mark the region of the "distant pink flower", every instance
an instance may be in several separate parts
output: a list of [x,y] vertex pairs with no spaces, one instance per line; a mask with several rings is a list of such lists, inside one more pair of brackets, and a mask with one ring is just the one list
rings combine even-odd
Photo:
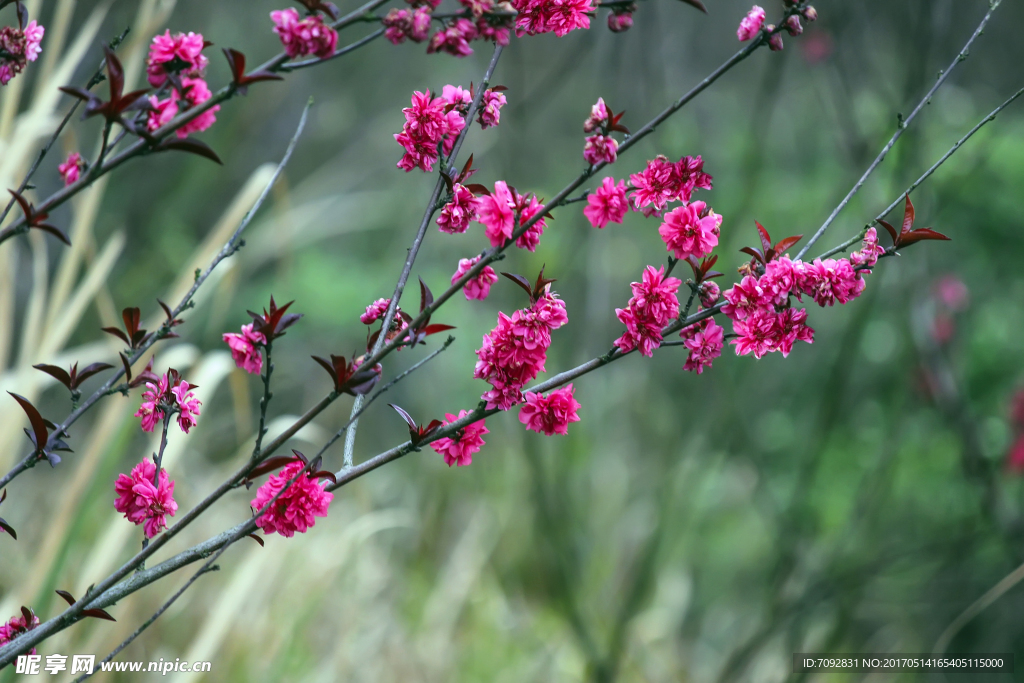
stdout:
[[[0,646],[4,645],[40,625],[40,619],[31,610],[27,610],[30,618],[27,619],[24,613],[18,616],[13,617],[5,623],[0,623]],[[37,651],[35,647],[23,654],[35,655]]]
[[130,475],[120,474],[115,483],[115,493],[119,496],[115,503],[115,509],[124,514],[125,518],[137,525],[143,524],[146,538],[152,538],[167,526],[166,515],[174,516],[178,507],[173,498],[175,482],[170,480],[165,469],[161,468],[157,479],[156,467],[152,460],[145,458],[133,468]]
[[555,434],[566,435],[569,423],[581,421],[576,411],[582,406],[574,399],[574,386],[569,384],[546,395],[530,392],[525,393],[525,403],[520,407],[519,418],[520,422],[525,425],[527,430],[533,431],[550,436]]
[[590,19],[588,14],[596,11],[590,0],[513,0],[512,5],[519,13],[516,19],[516,35],[531,35],[553,32],[560,38],[572,30],[590,28]]
[[202,54],[205,44],[202,34],[191,32],[187,34],[177,33],[172,35],[168,29],[163,35],[157,35],[152,39],[147,59],[147,74],[150,85],[158,88],[166,82],[168,74],[180,74],[194,78],[200,78],[208,65],[208,59]]
[[588,204],[582,212],[594,228],[603,228],[610,222],[621,224],[629,206],[626,196],[625,181],[620,180],[617,185],[613,177],[605,177],[595,191],[587,197]]
[[481,40],[487,40],[503,46],[509,46],[511,21],[500,18],[496,19],[493,15],[488,16],[481,16],[476,21],[477,38]]
[[[1024,471],[1024,433],[1018,435],[1007,453],[1005,463],[1006,470],[1011,473],[1018,474]],[[0,645],[4,642],[0,637]]]
[[460,18],[450,23],[439,31],[431,38],[427,49],[427,53],[444,52],[459,57],[464,57],[474,53],[467,42],[476,38],[476,28],[475,24],[466,19]]
[[452,199],[444,205],[436,222],[440,231],[452,234],[465,232],[470,222],[476,218],[479,201],[470,190],[461,184],[454,182],[452,190]]
[[241,326],[241,333],[224,333],[221,338],[228,344],[237,367],[244,369],[248,374],[260,374],[262,369],[262,355],[258,347],[266,342],[265,336],[259,332],[252,332],[253,324]]
[[[467,281],[463,289],[464,294],[467,300],[482,300],[487,298],[492,285],[498,282],[498,275],[491,266],[485,266],[477,276]],[[457,269],[451,279],[452,286],[480,260],[479,256],[472,259],[460,259]]]
[[680,335],[684,341],[684,345],[689,351],[683,369],[701,374],[705,367],[711,367],[713,360],[721,355],[724,343],[724,330],[712,318],[708,318],[703,321],[685,328]]
[[278,34],[287,55],[291,58],[306,55],[312,55],[322,59],[333,55],[337,41],[337,32],[331,27],[325,24],[320,16],[315,14],[300,20],[298,12],[292,7],[282,10],[271,11],[270,16],[275,25],[274,32]]
[[178,423],[180,428],[184,433],[188,434],[190,429],[196,425],[196,419],[200,413],[199,407],[202,402],[195,398],[191,390],[193,387],[187,382],[183,380],[175,387],[171,388],[171,392],[176,401],[178,409]]
[[[479,420],[463,428],[451,437],[438,439],[430,443],[431,448],[444,456],[444,461],[449,467],[453,465],[464,466],[472,464],[472,455],[481,450],[485,443],[482,435],[490,433],[485,424],[485,420]],[[459,415],[446,414],[445,427],[470,414],[470,411],[460,410]]]
[[384,316],[390,304],[390,298],[386,299],[382,298],[375,301],[368,306],[365,311],[360,317],[360,321],[366,325],[371,325],[383,316]]
[[24,54],[25,58],[28,62],[35,62],[41,52],[41,42],[45,33],[45,28],[32,19],[24,29],[25,45],[25,50]]
[[765,11],[759,6],[755,5],[741,21],[737,31],[737,36],[740,41],[746,41],[752,39],[760,32],[765,20]]
[[599,97],[596,103],[592,106],[591,113],[584,123],[583,129],[585,133],[592,133],[596,130],[603,130],[609,123],[612,115],[603,98]]
[[691,255],[699,259],[709,254],[718,244],[722,217],[714,212],[701,201],[696,201],[676,208],[664,216],[664,222],[659,228],[659,232],[668,250],[678,259],[685,259]]
[[424,42],[429,36],[429,31],[431,20],[431,9],[427,7],[419,7],[413,10],[392,8],[382,20],[382,24],[385,28],[385,38],[394,44],[399,44],[409,39],[415,42]]
[[619,13],[613,12],[608,15],[607,22],[608,28],[613,32],[624,32],[633,26],[633,19],[632,12],[623,12]]
[[850,258],[851,263],[856,267],[872,267],[876,265],[879,257],[885,252],[885,248],[880,246],[876,229],[872,227],[866,231],[862,244],[862,248],[858,251],[851,253]]
[[[292,537],[296,532],[303,533],[315,525],[315,517],[326,517],[333,494],[324,490],[318,479],[312,477],[307,473],[302,473],[269,508],[266,512],[256,518],[256,524],[266,534],[278,533],[286,537]],[[290,480],[302,471],[305,465],[300,459],[285,466],[278,474],[272,476],[258,489],[256,497],[250,504],[254,512],[258,512],[283,490]]]
[[701,283],[699,295],[701,306],[705,308],[709,308],[717,303],[720,297],[721,293],[719,285],[713,281],[708,280]]
[[58,170],[63,179],[65,186],[73,184],[79,180],[80,172],[84,165],[84,163],[79,153],[73,152],[68,157],[66,161],[58,166]]
[[651,266],[646,266],[640,282],[631,283],[633,295],[625,309],[615,309],[616,316],[628,329],[613,343],[623,352],[628,352],[638,347],[641,354],[650,358],[662,342],[662,328],[679,315],[679,305],[676,293],[681,283],[680,279],[665,276],[664,266],[656,270]]
[[798,285],[801,291],[810,296],[821,306],[831,306],[836,302],[844,304],[861,294],[866,283],[854,269],[850,261],[846,259],[827,259],[823,261],[816,259],[812,264],[802,263],[798,278]]
[[963,281],[954,275],[945,275],[936,282],[934,289],[937,298],[944,306],[952,311],[957,312],[964,310],[967,306],[969,301],[969,293],[967,288]]
[[588,164],[593,165],[600,163],[615,163],[617,156],[618,142],[613,138],[609,136],[597,134],[586,138],[583,155]]
[[500,110],[507,102],[506,96],[502,92],[489,89],[484,93],[477,119],[482,129],[497,126],[500,121]]

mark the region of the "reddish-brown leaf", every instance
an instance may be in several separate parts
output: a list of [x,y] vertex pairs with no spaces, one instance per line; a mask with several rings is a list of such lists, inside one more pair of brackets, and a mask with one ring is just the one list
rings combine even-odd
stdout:
[[37,451],[42,451],[46,449],[48,438],[48,433],[45,421],[36,408],[26,398],[9,391],[8,392],[21,406],[27,415],[30,421],[35,440]]

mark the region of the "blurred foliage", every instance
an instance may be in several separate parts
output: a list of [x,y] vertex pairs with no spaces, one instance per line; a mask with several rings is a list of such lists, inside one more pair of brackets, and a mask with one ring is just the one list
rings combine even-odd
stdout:
[[[1008,402],[1024,383],[1024,281],[1018,272],[1024,237],[1018,189],[1024,182],[1024,116],[1012,108],[988,126],[914,194],[920,222],[952,235],[953,243],[918,245],[878,268],[861,300],[809,314],[818,336],[787,359],[723,357],[701,377],[683,373],[679,347],[625,360],[576,382],[582,420],[563,438],[525,433],[513,414],[491,418],[488,444],[469,468],[448,468],[427,448],[338,491],[330,515],[305,536],[238,546],[120,658],[212,659],[214,680],[334,681],[793,681],[793,652],[927,652],[957,615],[1024,560],[1020,479],[1003,466],[1013,433]],[[251,441],[260,382],[227,368],[220,336],[273,296],[306,315],[275,348],[273,419],[300,413],[330,388],[309,355],[349,354],[366,343],[358,315],[369,301],[389,294],[435,177],[396,170],[401,113],[412,91],[478,81],[491,52],[484,43],[462,60],[378,41],[344,59],[261,86],[224,106],[205,139],[225,161],[223,168],[186,155],[139,160],[113,173],[95,224],[97,244],[123,228],[128,243],[109,280],[109,310],[138,305],[151,312],[256,166],[279,158],[309,95],[316,101],[307,135],[243,249],[180,328],[183,339],[158,351],[157,366],[174,363],[199,385],[205,411],[192,435],[172,438],[178,504],[187,510],[238,464]],[[656,155],[702,154],[716,188],[703,196],[724,218],[720,253],[728,270],[743,263],[738,248],[755,241],[754,218],[776,235],[813,232],[966,40],[989,3],[946,0],[823,2],[819,19],[780,53],[758,52],[611,167],[622,178]],[[475,154],[479,182],[505,181],[549,198],[582,168],[582,121],[600,95],[636,129],[732,54],[744,2],[709,0],[707,17],[674,0],[641,2],[633,30],[614,36],[599,19],[591,31],[513,40],[495,72],[509,99],[498,129],[471,132],[463,152]],[[3,513],[21,535],[0,554],[0,590],[6,605],[31,604],[44,617],[59,610],[54,587],[79,592],[135,552],[137,532],[112,511],[112,480],[154,448],[130,416],[138,400],[115,397],[93,412],[94,456],[80,438],[59,469],[38,468],[21,478]],[[558,211],[535,254],[514,250],[500,268],[533,276],[543,264],[567,304],[571,323],[554,334],[548,375],[606,351],[621,327],[613,315],[645,265],[665,259],[655,220],[631,214],[625,223],[594,232],[576,204]],[[883,208],[981,117],[1019,87],[1024,7],[1006,2],[983,37],[821,242],[822,249],[845,239]],[[502,280],[485,303],[456,298],[433,320],[456,325],[454,346],[394,391],[391,399],[424,421],[476,405],[483,384],[471,378],[476,349],[497,314],[523,306],[521,291]],[[242,48],[253,62],[278,50],[267,14],[277,3],[179,0],[166,26],[212,39],[210,84],[227,78],[219,47]],[[43,644],[40,652],[108,652],[186,578],[176,575],[110,609],[118,623],[85,623]],[[1017,586],[957,633],[949,652],[1024,652],[1023,591]],[[458,261],[487,246],[479,224],[462,236],[430,233],[413,275],[443,291]],[[402,422],[380,404],[361,419],[355,459],[364,459],[406,438]],[[245,518],[253,492],[237,491],[170,546],[175,552]],[[953,315],[953,338],[935,342],[936,282],[949,275],[966,283],[970,305]],[[294,447],[314,449],[348,417],[344,399],[320,416]],[[113,35],[135,18],[134,3],[114,3],[99,35]],[[97,301],[70,343],[95,342],[105,305]],[[419,349],[391,356],[384,370],[391,377],[424,355]],[[56,159],[48,159],[38,182],[40,195],[57,188]],[[67,396],[51,389],[42,402],[48,414],[64,414]],[[98,124],[85,121],[71,133],[89,150]],[[27,248],[19,246],[18,273],[32,269]],[[326,454],[325,466],[340,467],[340,444]],[[21,285],[15,305],[23,311],[30,292]],[[58,509],[67,525],[52,533]]]

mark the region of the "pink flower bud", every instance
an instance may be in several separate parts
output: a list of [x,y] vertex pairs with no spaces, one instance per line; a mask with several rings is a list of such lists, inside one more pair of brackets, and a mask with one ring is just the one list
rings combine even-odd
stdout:
[[796,36],[802,34],[803,28],[797,15],[791,15],[786,20],[784,26],[788,33],[792,36]]

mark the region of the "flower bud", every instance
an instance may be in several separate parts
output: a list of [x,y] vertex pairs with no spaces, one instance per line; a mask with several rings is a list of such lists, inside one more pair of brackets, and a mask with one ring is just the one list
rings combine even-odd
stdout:
[[816,9],[812,6],[807,7],[800,11],[807,22],[812,22],[816,20],[818,16]]
[[720,297],[720,288],[714,281],[705,281],[700,286],[699,296],[702,307],[709,308],[716,304]]
[[783,42],[782,37],[780,33],[773,33],[770,37],[768,42],[769,48],[773,51],[783,51]]
[[611,31],[616,33],[625,31],[632,27],[633,23],[632,13],[628,12],[619,14],[617,13],[612,13],[608,15],[608,27]]
[[803,31],[798,15],[792,15],[787,18],[784,27],[791,36],[795,36],[800,35]]

